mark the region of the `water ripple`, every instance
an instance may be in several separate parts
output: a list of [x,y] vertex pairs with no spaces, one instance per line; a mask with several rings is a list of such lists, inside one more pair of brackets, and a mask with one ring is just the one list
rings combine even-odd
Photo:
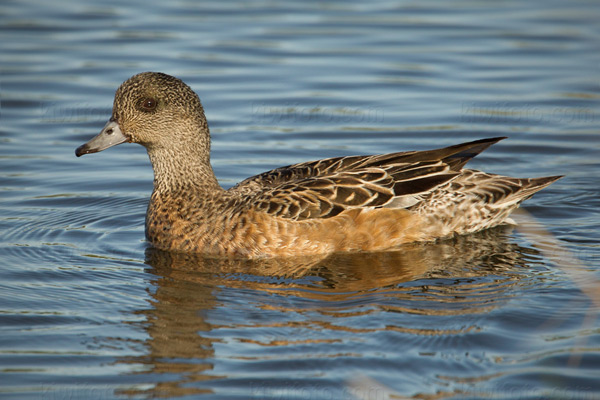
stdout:
[[[4,2],[0,16],[1,81],[0,175],[0,319],[3,395],[14,398],[169,398],[186,397],[283,399],[484,398],[598,398],[598,280],[598,123],[600,119],[598,7],[590,1],[477,2],[271,2],[109,1],[104,3],[24,0]],[[72,151],[98,132],[110,116],[114,91],[121,81],[143,70],[163,71],[184,79],[200,94],[213,134],[213,164],[221,183],[228,187],[249,176],[284,164],[342,155],[425,149],[490,136],[511,136],[470,162],[473,168],[515,176],[568,175],[524,203],[550,234],[539,239],[505,228],[434,244],[407,246],[394,252],[280,260],[238,261],[159,252],[144,242],[144,217],[153,174],[143,147],[123,145],[79,160]]]

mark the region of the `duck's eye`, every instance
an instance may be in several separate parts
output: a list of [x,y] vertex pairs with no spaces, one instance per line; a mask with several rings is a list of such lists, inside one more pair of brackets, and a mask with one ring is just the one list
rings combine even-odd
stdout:
[[139,105],[140,109],[143,111],[147,112],[151,112],[155,110],[157,106],[158,102],[153,98],[147,97],[149,98],[144,98],[140,100]]

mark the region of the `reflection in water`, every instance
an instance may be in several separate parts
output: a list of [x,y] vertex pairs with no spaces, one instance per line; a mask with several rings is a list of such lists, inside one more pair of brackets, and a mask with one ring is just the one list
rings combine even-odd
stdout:
[[[301,354],[302,358],[363,358],[367,349],[360,345],[385,332],[407,335],[407,341],[439,339],[450,340],[457,335],[478,331],[477,323],[453,322],[456,316],[486,314],[511,298],[511,288],[528,277],[536,257],[533,252],[508,241],[505,227],[435,243],[410,245],[393,252],[333,255],[324,259],[306,258],[254,260],[238,260],[207,258],[197,255],[170,253],[152,249],[147,250],[146,261],[155,277],[152,308],[138,312],[146,316],[145,329],[149,337],[146,343],[147,354],[120,362],[144,365],[145,373],[153,375],[153,387],[146,391],[126,391],[121,394],[167,397],[214,392],[223,380],[237,378],[230,373],[237,368],[227,367],[228,375],[215,370],[216,359],[240,363],[240,370],[260,369],[260,363],[276,360],[291,364],[284,367],[312,374],[327,374],[328,370],[316,371],[296,357],[295,347],[311,343],[312,354]],[[256,379],[236,384],[265,397],[276,392],[270,377],[261,377],[261,391],[257,392]],[[275,375],[271,364],[266,370]],[[224,349],[218,358],[216,348]]]

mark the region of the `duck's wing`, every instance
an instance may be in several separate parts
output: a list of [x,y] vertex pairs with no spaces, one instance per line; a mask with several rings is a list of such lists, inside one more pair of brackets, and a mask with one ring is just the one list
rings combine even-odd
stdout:
[[247,207],[279,217],[297,220],[332,217],[348,209],[366,207],[408,207],[418,202],[421,196],[450,181],[459,175],[463,165],[486,148],[504,138],[492,138],[466,143],[436,150],[406,152],[369,156],[354,156],[333,158],[297,164],[279,168],[247,179],[231,189],[231,193],[243,195]]

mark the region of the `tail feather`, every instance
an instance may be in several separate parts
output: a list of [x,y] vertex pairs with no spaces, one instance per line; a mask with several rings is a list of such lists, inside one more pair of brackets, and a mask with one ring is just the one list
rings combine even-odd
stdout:
[[562,175],[560,176],[554,176],[534,178],[504,178],[514,180],[518,184],[515,188],[515,190],[509,193],[498,201],[491,202],[492,205],[496,207],[508,207],[512,204],[517,205],[531,197],[537,192],[548,186],[557,180],[563,177]]
[[524,199],[528,198],[536,192],[548,186],[554,182],[564,177],[564,175],[559,175],[555,176],[551,176],[545,177],[533,178],[523,179],[529,183],[523,187],[524,192],[530,193]]
[[513,178],[474,170],[464,169],[457,178],[435,190],[415,204],[410,205],[408,209],[429,218],[431,228],[437,231],[441,237],[450,234],[463,234],[470,233],[502,224],[515,223],[508,217],[522,202],[534,194],[562,177],[554,176],[535,178]]

